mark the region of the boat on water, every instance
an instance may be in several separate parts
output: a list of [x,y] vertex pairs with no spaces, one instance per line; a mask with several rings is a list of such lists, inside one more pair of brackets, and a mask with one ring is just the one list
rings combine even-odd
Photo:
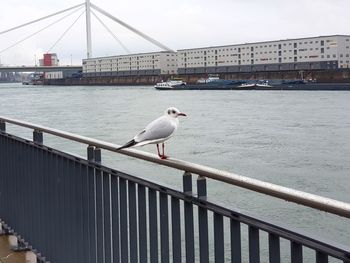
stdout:
[[197,84],[202,84],[209,83],[213,82],[218,81],[220,80],[219,76],[215,75],[211,75],[207,78],[201,78],[197,80]]
[[299,79],[281,80],[260,80],[256,81],[248,80],[225,80],[217,78],[198,82],[195,84],[188,84],[181,80],[172,80],[165,82],[157,83],[155,86],[156,89],[161,90],[296,90],[294,91],[301,90],[322,90],[327,91],[344,90],[350,90],[350,83],[324,83],[310,82],[303,80]]
[[178,87],[181,87],[186,86],[186,82],[185,82],[181,79],[172,79],[165,82],[161,81],[163,82],[155,83],[157,84],[153,87],[159,90],[170,90],[174,89]]

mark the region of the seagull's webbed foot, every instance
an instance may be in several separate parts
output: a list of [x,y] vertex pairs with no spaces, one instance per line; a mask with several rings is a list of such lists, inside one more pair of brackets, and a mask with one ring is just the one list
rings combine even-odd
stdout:
[[168,159],[168,156],[164,155],[159,156],[160,158],[164,160],[164,159]]

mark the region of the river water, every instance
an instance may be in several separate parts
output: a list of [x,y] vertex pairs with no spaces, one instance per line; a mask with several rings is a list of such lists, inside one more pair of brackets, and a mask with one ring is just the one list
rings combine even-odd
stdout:
[[[166,153],[172,157],[213,167],[269,182],[350,203],[350,92],[333,91],[158,91],[149,86],[125,87],[93,87],[81,86],[69,87],[47,86],[23,86],[19,84],[0,84],[0,115],[19,119],[118,144],[122,144],[128,141],[150,121],[162,114],[168,106],[175,106],[189,116],[180,119],[180,127],[176,134],[166,145]],[[239,188],[210,180],[208,184],[208,193],[209,199],[231,208],[305,231],[328,240],[350,245],[350,222],[337,216],[331,215]],[[103,162],[120,170],[172,187],[181,188],[181,172],[108,152],[103,152]],[[85,157],[85,146],[45,135],[44,141],[52,146]],[[9,126],[7,130],[27,137],[31,137],[30,131]],[[156,153],[156,146],[150,145],[140,149]]]

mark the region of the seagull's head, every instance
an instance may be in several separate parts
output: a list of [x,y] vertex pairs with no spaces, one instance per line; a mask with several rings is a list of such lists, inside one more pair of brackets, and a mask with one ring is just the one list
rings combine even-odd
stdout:
[[165,115],[170,117],[177,118],[179,116],[188,116],[184,113],[180,112],[177,108],[173,107],[169,107],[165,112]]

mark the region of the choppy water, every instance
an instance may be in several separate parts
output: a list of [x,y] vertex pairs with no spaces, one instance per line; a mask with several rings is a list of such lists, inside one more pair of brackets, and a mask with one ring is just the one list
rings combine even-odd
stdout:
[[[180,128],[175,136],[166,145],[167,154],[176,158],[207,165],[265,181],[344,201],[350,202],[350,92],[304,91],[157,91],[150,87],[58,87],[24,86],[17,84],[1,84],[0,89],[0,115],[16,118],[119,144],[128,141],[150,121],[159,116],[169,106],[175,106],[189,116],[180,120]],[[350,221],[339,217],[312,210],[236,187],[210,181],[208,186],[209,198],[240,211],[266,218],[345,244],[350,245]],[[181,187],[181,172],[106,152],[103,156],[105,163],[123,171],[174,187]],[[45,141],[54,146],[84,156],[85,148],[77,144],[47,136]],[[9,130],[29,137],[31,132],[9,126]],[[155,145],[145,146],[143,150],[156,152]]]

